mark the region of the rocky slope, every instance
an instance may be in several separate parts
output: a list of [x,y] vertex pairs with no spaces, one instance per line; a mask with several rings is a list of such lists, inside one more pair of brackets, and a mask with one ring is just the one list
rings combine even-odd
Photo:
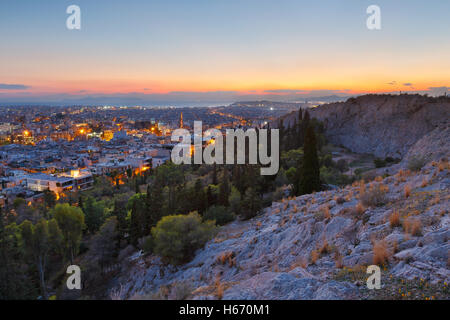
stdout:
[[[448,150],[448,129],[450,125],[450,97],[433,98],[419,95],[366,95],[355,98],[351,98],[344,102],[326,104],[311,110],[311,117],[316,117],[324,122],[327,136],[332,143],[343,146],[356,153],[368,153],[383,158],[388,156],[396,158],[403,158],[413,146],[421,140],[426,139],[417,147],[423,150],[430,151],[443,151],[428,142],[435,141],[441,131],[447,129],[446,140],[442,140]],[[292,124],[295,114],[285,117],[285,125]]]
[[[450,263],[449,257],[450,245],[449,215],[450,201],[450,167],[447,161],[429,163],[417,174],[402,170],[396,174],[366,183],[360,182],[342,189],[322,192],[284,200],[266,208],[262,214],[249,221],[236,221],[222,228],[219,234],[198,252],[192,262],[180,267],[165,265],[156,256],[137,256],[123,263],[121,273],[111,282],[109,296],[118,299],[167,297],[174,299],[178,298],[205,299],[343,299],[380,298],[430,298],[449,299]],[[366,278],[365,267],[372,264],[384,265],[380,290],[368,290],[365,284]]]

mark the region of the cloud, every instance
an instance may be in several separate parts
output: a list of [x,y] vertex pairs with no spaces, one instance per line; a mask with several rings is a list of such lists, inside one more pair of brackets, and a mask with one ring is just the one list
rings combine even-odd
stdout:
[[20,84],[6,84],[0,83],[0,90],[25,90],[30,88],[31,87],[26,85]]
[[386,84],[390,85],[395,85],[398,83],[396,81],[392,81]]
[[403,83],[403,86],[407,86],[411,87],[414,85],[412,83],[406,82],[408,83]]

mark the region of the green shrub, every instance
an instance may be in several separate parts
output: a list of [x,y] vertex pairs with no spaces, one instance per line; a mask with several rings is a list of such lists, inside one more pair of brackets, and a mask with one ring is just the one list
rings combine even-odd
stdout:
[[154,240],[152,236],[151,235],[144,238],[143,237],[142,245],[142,249],[144,252],[145,253],[151,253],[153,252],[154,244]]
[[213,237],[216,231],[216,228],[213,221],[202,222],[200,215],[196,212],[192,212],[188,215],[175,215],[163,217],[152,230],[152,234],[154,239],[154,246],[153,251],[171,264],[181,264],[189,261],[193,257],[196,250],[203,247],[207,241]]
[[350,178],[346,175],[341,173],[338,169],[334,168],[321,167],[320,170],[320,175],[321,181],[322,181],[327,184],[334,185],[345,185],[349,183],[350,182]]
[[347,161],[345,159],[341,159],[339,160],[338,160],[336,164],[336,168],[341,172],[346,172],[349,168]]
[[226,207],[222,206],[210,206],[212,207],[208,208],[203,217],[205,221],[210,220],[214,220],[217,225],[223,225],[228,223],[234,220],[235,216],[233,212],[228,211]]
[[284,189],[282,187],[278,187],[272,194],[272,201],[274,202],[281,201],[281,200],[285,195]]
[[241,195],[239,191],[233,186],[232,186],[230,194],[228,200],[230,208],[230,209],[235,215],[239,215],[240,214],[241,202]]
[[412,171],[420,171],[422,167],[426,164],[427,160],[426,157],[415,156],[411,158],[410,158],[408,162],[408,169]]
[[244,220],[247,220],[252,218],[257,215],[261,211],[262,207],[262,203],[261,199],[259,195],[254,188],[249,187],[246,191],[243,198],[242,202],[242,206],[241,215]]
[[401,159],[390,157],[386,157],[384,161],[387,163],[398,163],[402,160]]
[[363,193],[360,197],[360,199],[363,205],[367,207],[375,207],[384,205],[387,201],[386,196],[386,191],[381,185],[377,185],[373,188]]
[[378,158],[374,159],[373,161],[376,168],[380,168],[385,167],[387,163],[386,162],[385,160]]

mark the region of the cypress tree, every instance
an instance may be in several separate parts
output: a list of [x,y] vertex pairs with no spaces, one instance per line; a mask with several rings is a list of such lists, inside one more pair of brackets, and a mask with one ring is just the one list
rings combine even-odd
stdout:
[[218,203],[219,205],[228,206],[228,200],[230,189],[229,191],[228,171],[226,167],[225,166],[223,170],[222,181],[219,188],[219,192]]
[[300,194],[307,194],[311,193],[315,191],[319,191],[321,187],[320,180],[320,170],[318,158],[317,153],[317,149],[316,138],[312,127],[308,127],[305,138],[304,149],[304,155],[301,167],[300,168],[300,180],[298,190]]
[[207,201],[206,207],[211,207],[209,206],[215,205],[215,198],[212,192],[212,190],[210,186],[207,187],[206,198],[206,203]]
[[146,223],[149,229],[146,231],[150,232],[151,227],[156,226],[157,222],[161,219],[163,214],[162,209],[164,204],[163,193],[163,186],[159,179],[155,179],[154,183],[150,187],[150,184],[147,189],[147,196],[146,200],[147,204]]
[[124,204],[116,198],[114,202],[114,207],[112,215],[117,217],[117,227],[118,237],[117,245],[118,249],[120,246],[120,242],[125,239],[125,235],[128,229],[128,227],[126,219],[127,215],[127,211]]
[[215,162],[213,165],[213,171],[212,184],[216,185],[218,184],[217,177],[217,167]]
[[198,178],[195,183],[194,187],[195,199],[194,198],[196,210],[202,215],[205,210],[205,192],[204,192],[202,183],[201,179]]

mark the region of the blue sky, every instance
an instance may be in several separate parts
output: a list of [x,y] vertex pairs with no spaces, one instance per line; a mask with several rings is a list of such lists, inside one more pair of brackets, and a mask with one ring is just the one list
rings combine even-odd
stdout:
[[[259,0],[173,0],[169,1],[137,0],[81,0],[77,1],[55,0],[1,0],[0,5],[0,26],[2,41],[0,53],[0,101],[38,101],[109,96],[129,96],[170,99],[171,92],[187,92],[189,97],[211,99],[211,93],[219,92],[230,100],[239,95],[264,94],[268,92],[294,91],[301,95],[325,92],[340,94],[405,90],[427,91],[431,88],[448,86],[450,77],[450,18],[450,1],[435,0],[427,1],[408,0],[382,1],[349,0],[345,1]],[[372,4],[380,5],[382,15],[382,30],[372,32],[366,28],[366,8]],[[71,4],[80,5],[82,29],[78,31],[67,30],[65,24],[67,18],[66,9]]]

